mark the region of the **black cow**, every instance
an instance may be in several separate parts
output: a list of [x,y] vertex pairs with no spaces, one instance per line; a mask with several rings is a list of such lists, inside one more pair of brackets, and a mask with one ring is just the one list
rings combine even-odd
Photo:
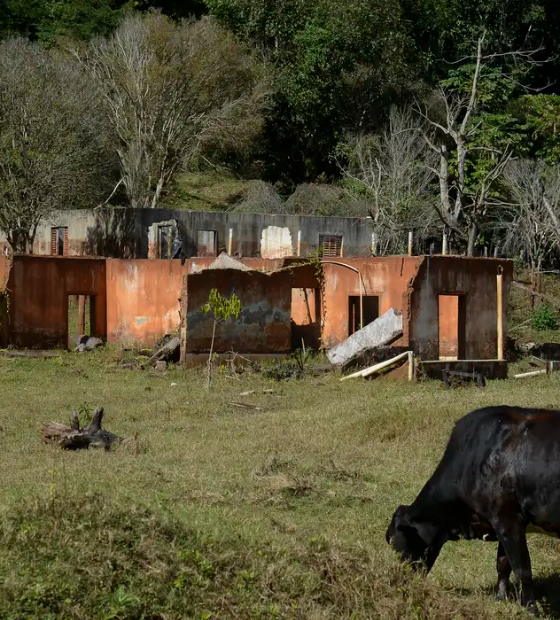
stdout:
[[411,506],[400,506],[395,512],[385,537],[405,561],[429,571],[437,558],[444,543],[450,540],[479,538],[499,541],[497,557],[498,598],[506,598],[512,569],[521,586],[522,602],[533,614],[538,615],[533,592],[531,565],[526,539],[526,531],[537,531],[555,535],[560,534],[560,411],[498,406],[473,411],[457,421],[440,464]]

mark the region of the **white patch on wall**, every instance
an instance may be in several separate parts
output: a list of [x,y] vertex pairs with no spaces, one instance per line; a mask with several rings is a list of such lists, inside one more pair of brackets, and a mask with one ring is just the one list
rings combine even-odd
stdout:
[[289,229],[275,226],[270,226],[262,230],[261,241],[261,258],[281,258],[290,256],[294,256],[294,252],[292,242],[292,237]]

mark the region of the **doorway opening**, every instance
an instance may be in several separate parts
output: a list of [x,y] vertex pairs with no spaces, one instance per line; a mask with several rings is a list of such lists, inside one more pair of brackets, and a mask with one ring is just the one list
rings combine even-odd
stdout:
[[438,295],[438,334],[439,360],[451,360],[449,361],[464,359],[465,355],[465,300],[464,295]]
[[291,331],[292,349],[296,350],[304,347],[310,349],[316,350],[319,348],[321,332],[320,319],[321,321],[320,298],[320,293],[319,289],[313,288],[293,288],[292,292],[291,315],[292,313],[291,326]]
[[[363,327],[376,320],[379,316],[379,296],[366,296],[349,296],[348,331],[348,337]],[[363,318],[361,315],[361,308],[363,308]],[[362,300],[360,304],[360,299]]]
[[68,348],[72,348],[76,347],[83,336],[92,336],[92,328],[95,324],[94,315],[94,296],[86,295],[77,295],[73,294],[68,296]]

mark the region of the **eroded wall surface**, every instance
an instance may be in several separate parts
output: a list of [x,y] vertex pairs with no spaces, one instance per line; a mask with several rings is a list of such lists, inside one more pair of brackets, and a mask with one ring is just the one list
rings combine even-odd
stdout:
[[213,314],[201,312],[202,306],[207,302],[211,289],[216,289],[224,296],[228,297],[234,292],[240,299],[242,308],[239,319],[226,321],[217,325],[213,351],[220,352],[232,351],[250,354],[289,353],[291,346],[291,303],[292,281],[289,271],[283,271],[267,274],[255,271],[243,271],[232,269],[206,271],[188,275],[185,279],[183,294],[185,296],[186,320],[182,335],[182,355],[210,351],[213,327]]
[[150,344],[165,333],[171,333],[178,329],[180,323],[179,302],[182,278],[184,270],[179,260],[153,260],[145,259],[123,260],[114,260],[108,259],[107,263],[107,325],[109,342],[135,341]]
[[[453,333],[457,333],[464,342],[464,353],[461,358],[474,360],[495,359],[497,355],[497,286],[496,277],[500,267],[503,271],[503,316],[504,334],[507,334],[507,299],[513,275],[512,261],[497,259],[469,258],[453,256],[433,256],[426,257],[413,281],[410,296],[410,312],[409,335],[410,343],[417,355],[426,360],[437,360],[441,355],[439,347],[440,330],[449,347],[454,345]],[[458,314],[454,311],[442,316],[439,311],[439,295],[461,296],[463,307]]]
[[8,282],[10,326],[10,342],[16,347],[33,349],[50,348],[63,348],[67,347],[68,331],[68,296],[73,295],[91,295],[92,317],[92,335],[106,338],[106,311],[107,307],[105,261],[101,259],[14,256]]
[[[180,301],[183,276],[189,273],[198,273],[208,268],[216,259],[212,257],[188,259],[182,267],[180,260],[155,260],[145,259],[119,260],[107,259],[107,329],[109,342],[134,341],[149,345],[163,335],[177,331],[180,326]],[[260,259],[251,259],[243,261],[254,269],[274,269],[279,262]]]
[[[348,338],[350,317],[349,306],[349,296],[360,297],[360,290],[363,295],[379,297],[379,316],[391,308],[406,313],[406,295],[409,283],[416,273],[424,257],[388,256],[375,258],[348,258],[335,261],[346,265],[324,263],[325,290],[322,304],[323,318],[323,337],[324,345],[329,348]],[[406,346],[406,339],[402,339],[398,344]],[[360,272],[357,273],[345,265],[355,268]]]
[[[369,256],[371,252],[371,228],[367,220],[360,218],[326,217],[295,215],[252,214],[177,210],[173,209],[142,209],[105,208],[93,210],[72,210],[56,212],[42,223],[37,230],[33,253],[37,255],[51,255],[51,228],[56,227],[67,227],[69,244],[67,256],[98,256],[118,258],[151,258],[157,256],[157,233],[155,225],[172,222],[176,224],[185,257],[189,258],[208,254],[208,234],[213,232],[215,255],[231,249],[231,254],[240,257],[280,258],[297,255],[299,246],[300,256],[306,256],[318,250],[320,242],[320,235],[341,235],[343,239],[343,253],[349,256]],[[0,250],[7,244],[4,236],[0,233]]]

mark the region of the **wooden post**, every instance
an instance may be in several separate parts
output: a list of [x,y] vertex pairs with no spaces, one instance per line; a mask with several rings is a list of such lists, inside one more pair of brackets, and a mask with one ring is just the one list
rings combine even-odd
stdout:
[[363,292],[361,284],[362,284],[361,280],[361,276],[358,272],[358,284],[360,292],[360,321],[359,326],[361,330],[363,327]]
[[408,236],[408,255],[411,256],[413,255],[413,232],[411,231],[409,231]]
[[78,316],[77,329],[79,337],[86,335],[85,332],[85,309],[86,295],[78,295]]
[[301,256],[301,230],[298,230],[297,241],[297,255],[298,257]]
[[232,253],[232,249],[233,233],[233,229],[231,228],[229,229],[228,248],[228,253],[231,257]]
[[497,281],[497,360],[504,360],[504,345],[503,322],[503,270],[501,266],[498,268]]
[[443,235],[442,246],[442,255],[447,255],[447,246],[448,242],[447,237],[447,235],[444,231]]
[[412,382],[414,378],[414,355],[412,351],[408,351],[408,382]]

